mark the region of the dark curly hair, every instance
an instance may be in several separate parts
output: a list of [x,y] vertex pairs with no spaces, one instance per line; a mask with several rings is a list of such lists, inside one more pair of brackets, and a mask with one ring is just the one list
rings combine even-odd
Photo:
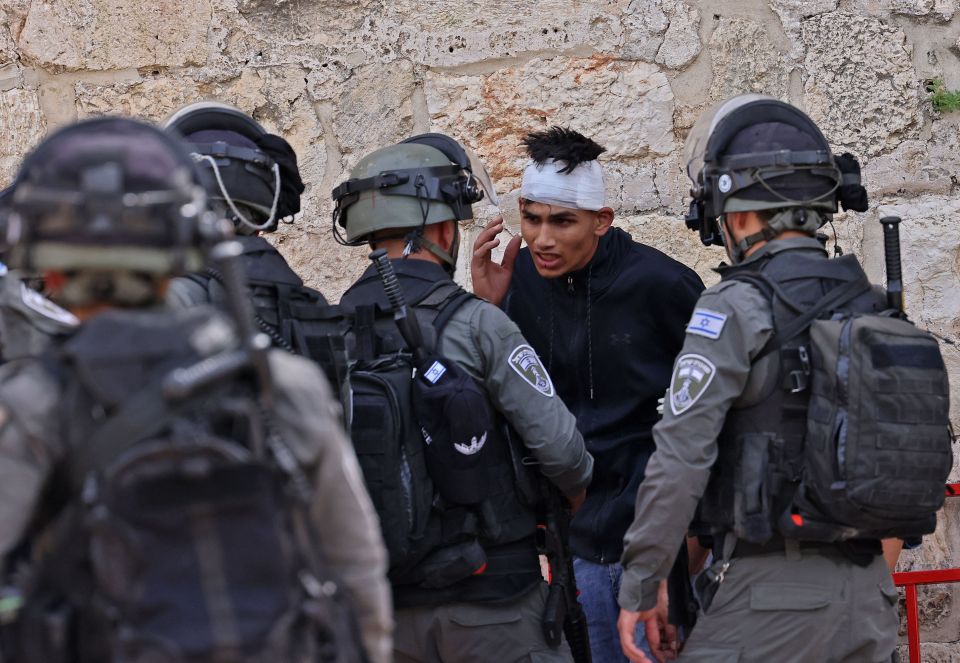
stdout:
[[522,142],[532,160],[540,166],[551,159],[567,164],[559,173],[570,173],[581,163],[595,160],[606,149],[594,141],[569,128],[554,126],[544,131],[532,132],[525,137]]

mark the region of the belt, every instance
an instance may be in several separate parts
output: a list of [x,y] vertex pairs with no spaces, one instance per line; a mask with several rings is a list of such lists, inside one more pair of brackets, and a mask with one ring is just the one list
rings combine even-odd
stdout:
[[[787,547],[786,540],[781,537],[777,537],[766,543],[759,544],[741,540],[737,541],[732,558],[745,557],[785,552]],[[840,552],[836,543],[808,541],[791,541],[802,551],[829,552]]]

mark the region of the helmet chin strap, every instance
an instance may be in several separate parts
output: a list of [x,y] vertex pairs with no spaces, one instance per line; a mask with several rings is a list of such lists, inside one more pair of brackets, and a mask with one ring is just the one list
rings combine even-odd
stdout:
[[720,216],[720,223],[721,233],[727,254],[733,264],[738,264],[742,263],[751,247],[761,242],[769,241],[778,236],[779,232],[767,225],[760,231],[745,237],[738,242],[734,242],[734,238],[727,224],[727,215],[725,214]]
[[459,251],[460,237],[459,225],[454,220],[454,236],[449,253],[444,249],[424,236],[422,227],[418,228],[410,233],[406,237],[407,243],[403,253],[405,259],[410,253],[415,252],[423,248],[427,250],[440,259],[445,270],[452,275],[456,268],[457,256]]

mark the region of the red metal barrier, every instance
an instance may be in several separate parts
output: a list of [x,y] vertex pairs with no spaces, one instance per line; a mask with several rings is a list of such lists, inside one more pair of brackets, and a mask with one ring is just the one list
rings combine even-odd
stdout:
[[[909,663],[921,663],[921,657],[918,608],[917,601],[917,585],[923,585],[953,583],[960,583],[960,568],[894,573],[893,578],[895,585],[905,587],[906,611],[908,633]],[[951,497],[960,497],[960,483],[946,484],[946,496]]]

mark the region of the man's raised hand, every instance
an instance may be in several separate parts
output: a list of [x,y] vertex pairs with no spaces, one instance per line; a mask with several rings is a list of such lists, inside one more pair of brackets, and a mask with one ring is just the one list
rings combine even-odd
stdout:
[[520,249],[521,240],[519,236],[511,238],[505,250],[501,263],[496,263],[492,257],[492,252],[500,243],[499,234],[504,228],[503,217],[496,217],[488,223],[474,241],[471,271],[474,293],[478,296],[499,306],[508,291],[513,272],[514,265]]

